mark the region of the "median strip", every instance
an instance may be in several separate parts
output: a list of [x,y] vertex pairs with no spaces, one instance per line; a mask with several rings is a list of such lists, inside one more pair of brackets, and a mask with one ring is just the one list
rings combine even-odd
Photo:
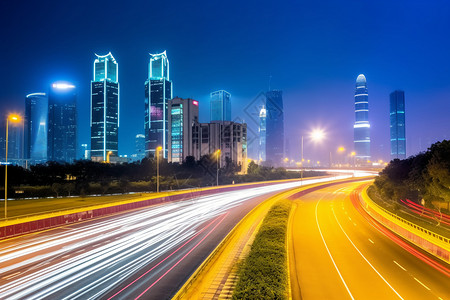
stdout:
[[233,299],[288,299],[289,291],[287,257],[286,247],[287,225],[290,211],[292,205],[291,201],[283,199],[278,201],[270,210],[264,220],[259,231],[256,236],[249,254],[240,267],[238,273],[239,279],[233,294]]

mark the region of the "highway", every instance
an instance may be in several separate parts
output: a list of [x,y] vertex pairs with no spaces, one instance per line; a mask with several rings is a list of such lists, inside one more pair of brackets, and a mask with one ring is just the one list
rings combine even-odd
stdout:
[[352,193],[362,183],[346,183],[325,188],[308,194],[294,200],[294,209],[289,229],[291,238],[289,248],[290,277],[293,299],[409,299],[450,299],[450,275],[431,266],[398,245],[378,229],[377,224],[370,221],[356,209],[351,200]]
[[[164,204],[60,227],[45,231],[0,241],[0,299],[170,299],[209,254],[235,225],[244,216],[259,203],[274,194],[300,185],[298,181],[262,187],[252,188],[189,199],[180,202]],[[303,184],[328,181],[337,177],[305,180]]]

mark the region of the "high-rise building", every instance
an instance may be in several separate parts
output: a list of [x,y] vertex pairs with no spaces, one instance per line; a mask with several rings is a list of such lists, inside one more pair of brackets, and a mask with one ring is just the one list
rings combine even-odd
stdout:
[[47,148],[47,161],[65,162],[70,163],[76,159],[77,137],[77,122],[76,99],[76,89],[74,85],[65,83],[53,83],[49,90],[48,99],[48,125]]
[[246,172],[247,152],[247,124],[243,123],[244,124],[228,121],[221,122],[201,123],[195,123],[193,127],[193,155],[196,160],[200,160],[203,155],[211,155],[220,149],[221,151],[219,163],[220,167],[224,167],[228,161],[232,162],[241,167],[241,171]]
[[282,162],[284,154],[284,111],[283,106],[282,91],[278,90],[274,90],[266,92],[266,99],[265,103],[266,111],[266,161],[272,164],[276,165],[280,165]]
[[167,159],[168,151],[168,101],[173,98],[172,93],[172,83],[169,76],[169,61],[166,54],[166,50],[162,53],[156,54],[150,54],[149,71],[149,76],[145,83],[145,119],[144,123],[145,137],[145,147],[146,155],[151,155],[155,156],[155,150],[161,145],[163,157]]
[[258,159],[261,161],[266,161],[266,110],[264,106],[264,104],[260,111],[259,118],[260,123],[259,130],[259,150]]
[[404,91],[396,90],[390,94],[390,133],[391,155],[391,159],[406,159],[406,146],[405,123],[405,98]]
[[96,55],[97,57],[94,62],[93,80],[91,82],[91,116],[90,120],[91,134],[91,148],[90,155],[93,160],[106,161],[108,152],[113,152],[109,155],[118,156],[118,140],[119,118],[119,93],[118,70],[118,64],[110,52],[106,55],[102,56]]
[[168,110],[169,114],[168,121],[169,126],[168,153],[168,161],[180,163],[188,156],[193,156],[192,135],[193,124],[198,123],[199,113],[199,105],[198,101],[191,99],[174,98],[168,101]]
[[210,93],[210,121],[231,121],[231,94],[224,90],[221,90]]
[[[23,161],[23,132],[24,128],[21,122],[9,122],[8,129],[8,163],[16,165],[24,166]],[[6,119],[3,125],[0,129],[0,159],[5,162],[6,154]]]
[[133,155],[133,159],[139,160],[139,161],[145,158],[145,135],[141,134],[137,134],[135,138],[135,154]]
[[39,163],[44,163],[47,159],[47,141],[48,119],[48,99],[46,93],[33,93],[26,96],[25,101],[24,131],[24,158],[28,160],[30,164]]
[[355,156],[356,160],[362,163],[366,162],[370,160],[370,125],[368,115],[369,111],[368,98],[368,92],[366,79],[364,75],[360,74],[357,78],[356,82],[355,97],[355,113],[354,136],[354,149],[356,154]]

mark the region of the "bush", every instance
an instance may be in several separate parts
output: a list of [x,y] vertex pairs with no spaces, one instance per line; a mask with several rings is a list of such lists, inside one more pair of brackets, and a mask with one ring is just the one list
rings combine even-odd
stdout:
[[244,260],[239,269],[238,274],[239,279],[233,294],[233,299],[288,299],[288,278],[287,274],[288,270],[287,262],[286,237],[287,225],[291,204],[290,200],[280,200],[270,209],[259,230],[251,247],[248,257]]

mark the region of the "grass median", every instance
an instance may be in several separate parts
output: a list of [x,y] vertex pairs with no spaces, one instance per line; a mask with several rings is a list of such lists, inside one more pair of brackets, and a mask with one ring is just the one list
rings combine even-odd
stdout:
[[242,263],[239,268],[238,275],[239,279],[236,285],[233,295],[233,299],[288,299],[288,272],[286,243],[287,233],[287,227],[290,210],[292,205],[291,201],[283,199],[275,203],[266,216],[255,238],[248,256]]

